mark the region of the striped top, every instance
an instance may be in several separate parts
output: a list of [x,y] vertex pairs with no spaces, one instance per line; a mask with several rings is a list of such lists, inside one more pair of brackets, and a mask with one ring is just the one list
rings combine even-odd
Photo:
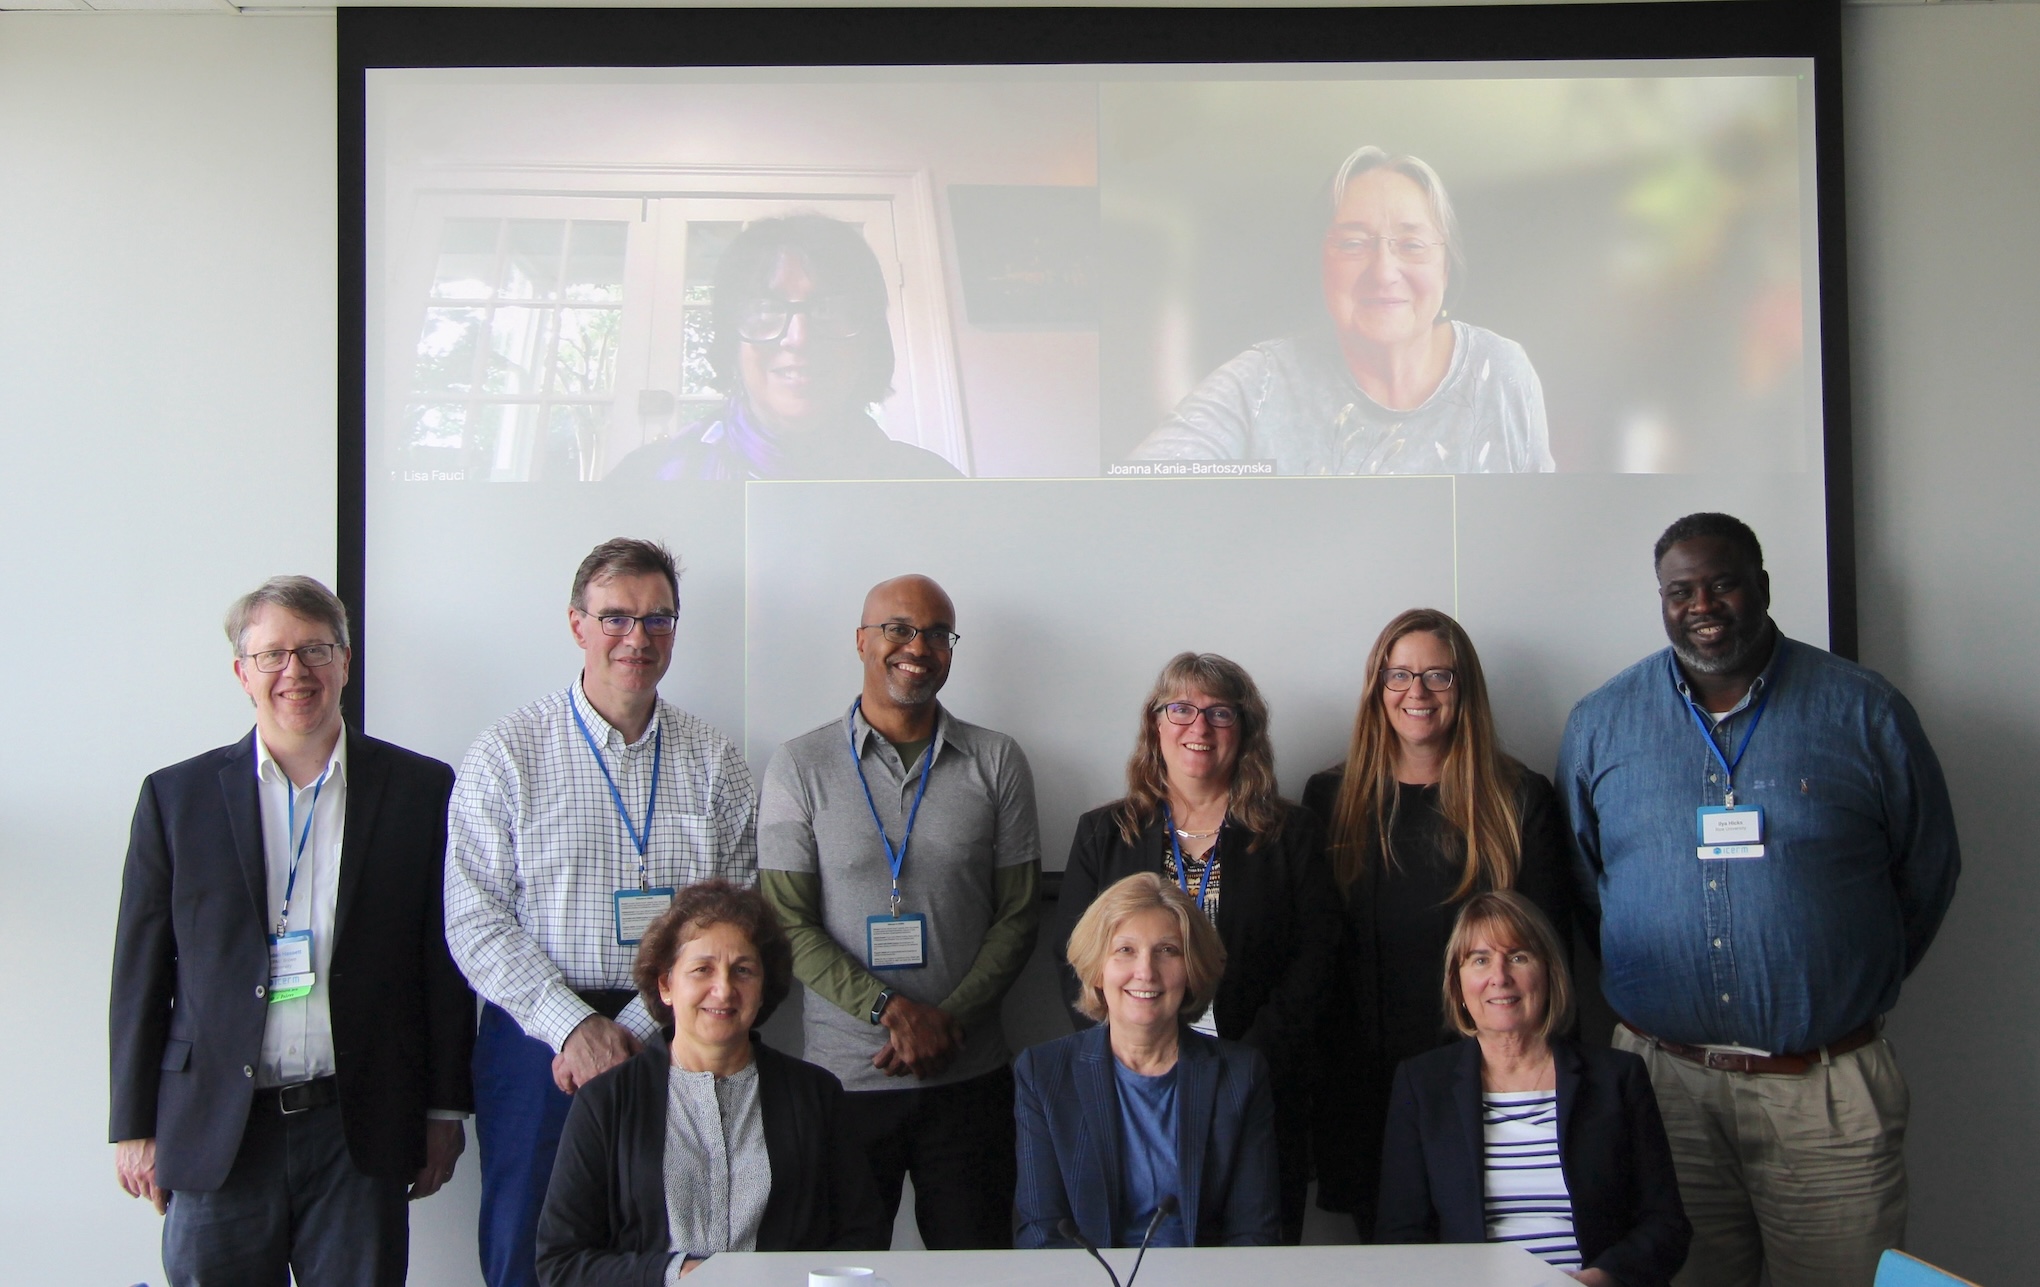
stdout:
[[1559,1157],[1556,1091],[1483,1092],[1485,1215],[1487,1241],[1518,1244],[1559,1269],[1574,1270],[1583,1267],[1574,1228],[1571,1200]]

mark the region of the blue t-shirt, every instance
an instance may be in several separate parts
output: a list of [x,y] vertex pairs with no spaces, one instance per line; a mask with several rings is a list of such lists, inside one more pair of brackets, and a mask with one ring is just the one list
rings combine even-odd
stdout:
[[[1120,1107],[1121,1199],[1116,1213],[1114,1246],[1140,1246],[1149,1222],[1163,1197],[1178,1192],[1180,1177],[1177,1143],[1178,1108],[1176,1067],[1156,1077],[1142,1076],[1113,1061]],[[1179,1212],[1160,1222],[1149,1242],[1149,1246],[1188,1246]]]

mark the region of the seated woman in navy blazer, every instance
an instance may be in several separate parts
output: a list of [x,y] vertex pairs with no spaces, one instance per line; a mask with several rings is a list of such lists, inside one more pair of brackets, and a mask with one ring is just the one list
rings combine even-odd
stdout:
[[1215,929],[1188,896],[1153,872],[1142,872],[1113,884],[1091,904],[1071,934],[1066,954],[1083,988],[1077,1004],[1100,1025],[1023,1051],[1015,1063],[1020,1248],[1074,1246],[1060,1226],[1071,1221],[1086,1241],[1106,1246],[1272,1245],[1280,1238],[1273,1104],[1265,1060],[1248,1046],[1205,1036],[1189,1026],[1212,1001],[1226,956]]
[[544,1287],[671,1284],[716,1252],[884,1249],[891,1239],[862,1158],[845,1127],[844,1091],[833,1074],[760,1044],[754,1030],[791,991],[791,946],[771,909],[754,889],[711,880],[681,890],[668,911],[643,932],[633,978],[662,1031],[634,1056],[580,1088],[568,1113],[537,1231],[537,1270]]
[[1512,1241],[1594,1287],[1666,1285],[1683,1263],[1692,1232],[1680,1199],[1664,1129],[1644,1063],[1631,1053],[1582,1046],[1560,1036],[1571,1015],[1570,987],[1556,934],[1542,912],[1519,892],[1478,893],[1463,907],[1447,946],[1443,1002],[1448,1020],[1467,1040],[1403,1061],[1396,1073],[1385,1132],[1376,1233],[1378,1243]]

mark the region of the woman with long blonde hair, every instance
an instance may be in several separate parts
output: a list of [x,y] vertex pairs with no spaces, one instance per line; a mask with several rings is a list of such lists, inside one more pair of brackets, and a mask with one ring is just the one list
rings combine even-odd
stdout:
[[[1309,1088],[1315,1066],[1317,1024],[1339,937],[1335,892],[1323,855],[1322,833],[1313,816],[1277,793],[1267,705],[1250,675],[1236,663],[1215,654],[1183,652],[1167,662],[1141,707],[1124,798],[1092,810],[1079,819],[1059,899],[1058,948],[1100,891],[1136,873],[1151,871],[1186,895],[1215,928],[1225,948],[1226,969],[1196,1030],[1259,1050],[1269,1065],[1280,1173],[1281,1234],[1288,1243],[1300,1240],[1309,1171]],[[1076,1010],[1082,992],[1075,972],[1063,970],[1065,997]]]
[[1388,622],[1368,654],[1365,685],[1345,762],[1310,778],[1303,803],[1325,825],[1329,861],[1346,925],[1324,1030],[1325,1065],[1347,1073],[1344,1085],[1319,1096],[1316,1141],[1321,1207],[1352,1212],[1363,1240],[1372,1235],[1382,1136],[1394,1069],[1400,1061],[1456,1039],[1438,1017],[1443,952],[1460,907],[1476,893],[1513,888],[1533,900],[1566,935],[1573,916],[1564,829],[1551,783],[1500,750],[1480,661],[1465,630],[1446,612],[1413,608]]

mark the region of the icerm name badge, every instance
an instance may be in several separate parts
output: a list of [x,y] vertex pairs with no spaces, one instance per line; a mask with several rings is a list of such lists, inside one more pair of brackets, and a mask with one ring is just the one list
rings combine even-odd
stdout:
[[313,969],[313,935],[309,929],[269,936],[270,976],[268,1000],[273,1004],[300,998],[309,994],[315,981]]
[[868,966],[875,970],[923,968],[926,964],[925,947],[926,915],[918,913],[906,913],[899,916],[874,915],[867,918]]
[[675,895],[674,887],[655,887],[644,889],[626,889],[614,891],[615,925],[618,945],[629,946],[638,944],[651,924],[671,906]]
[[1763,816],[1761,808],[1753,806],[1700,806],[1697,811],[1698,833],[1698,857],[1703,860],[1751,859],[1765,857]]

